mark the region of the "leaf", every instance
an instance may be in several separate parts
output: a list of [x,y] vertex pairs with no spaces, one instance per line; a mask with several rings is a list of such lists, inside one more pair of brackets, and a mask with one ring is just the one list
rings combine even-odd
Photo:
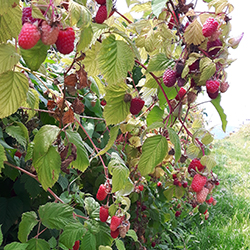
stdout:
[[202,27],[197,18],[186,28],[184,35],[185,40],[187,44],[192,44],[197,45],[201,44],[201,43],[205,38],[202,33]]
[[97,201],[96,202],[94,198],[90,197],[86,197],[84,200],[84,202],[85,208],[89,216],[90,214],[91,216],[91,212],[92,214],[97,208],[98,210],[100,206],[98,202]]
[[100,245],[98,249],[99,250],[112,250],[112,248],[108,246],[104,246]]
[[44,205],[40,206],[38,211],[40,219],[43,225],[51,229],[59,229],[57,230],[63,229],[66,225],[71,223],[74,222],[73,215],[73,208],[66,204],[50,202],[49,202]]
[[[21,19],[22,15],[22,11],[19,5],[18,4],[14,7],[8,8],[6,12],[2,15],[0,15],[0,43],[4,43],[8,41],[6,40],[12,40],[12,38],[17,38],[21,30],[22,24]],[[7,3],[8,2],[10,3],[14,0],[10,0],[11,2],[4,0],[1,1],[1,3],[3,1]],[[2,10],[2,3],[0,5],[1,6],[1,10],[0,13]]]
[[214,74],[216,71],[216,64],[210,59],[206,57],[200,60],[200,67],[201,75],[199,81],[201,85],[205,83],[204,82],[214,75]]
[[4,148],[0,143],[0,172],[1,174],[1,169],[4,168],[4,161],[7,161],[7,159]]
[[131,237],[136,243],[138,241],[138,237],[136,233],[133,229],[129,229],[126,235],[127,236]]
[[131,194],[134,190],[134,185],[130,178],[127,178],[127,181],[125,181],[124,188],[116,192],[116,196],[127,196]]
[[159,16],[162,11],[166,6],[166,2],[161,0],[152,0],[152,10],[153,14],[157,17],[159,17]]
[[4,250],[27,250],[28,248],[27,249],[28,244],[26,243],[13,242],[9,244],[4,247]]
[[221,119],[222,123],[222,128],[225,133],[226,131],[227,122],[227,118],[226,114],[225,114],[223,109],[220,105],[221,97],[220,93],[217,98],[212,100],[211,101],[212,105],[213,104],[217,111]]
[[127,92],[128,91],[128,87],[125,83],[121,82],[123,83],[118,83],[115,85],[109,85],[106,90],[106,94],[105,98],[107,103],[104,109],[103,115],[106,121],[106,126],[116,124],[125,120],[127,116],[130,112],[129,110],[130,108],[130,102],[126,103],[125,101],[124,103],[124,96]]
[[201,149],[194,144],[192,142],[188,147],[186,152],[188,157],[192,159],[197,158],[198,154],[199,155],[200,150]]
[[2,225],[0,225],[0,246],[1,246],[3,241],[3,237],[2,230],[1,229]]
[[171,185],[173,186],[171,186],[167,189],[164,191],[163,192],[164,196],[166,197],[168,201],[171,201],[173,196],[174,188],[176,186]]
[[25,249],[28,250],[50,250],[50,246],[48,242],[43,239],[40,239],[34,238],[28,241],[29,244],[27,248]]
[[185,191],[183,187],[175,186],[175,194],[176,198],[180,199],[181,197],[182,199],[183,194],[184,196]]
[[26,98],[26,94],[28,90],[29,86],[28,80],[24,74],[18,72],[8,71],[1,74],[0,75],[0,108],[1,106],[0,113],[0,118],[3,118],[8,116],[12,114],[17,111],[21,104]]
[[111,159],[108,165],[108,168],[109,172],[112,176],[112,192],[115,192],[124,189],[128,179],[129,175],[129,170],[126,165],[117,153],[113,152],[112,154],[111,152]]
[[0,0],[0,4],[1,8],[0,11],[0,15],[4,15],[2,14],[6,13],[12,9],[16,2],[16,0],[7,0],[9,1],[4,0]]
[[101,245],[111,246],[113,241],[113,239],[110,235],[110,230],[108,225],[101,222],[97,222],[98,231],[95,235],[96,243],[96,249]]
[[43,63],[47,56],[47,51],[49,48],[49,46],[43,44],[43,43],[40,39],[35,46],[28,50],[21,48],[20,49],[21,54],[27,66],[33,71],[35,71],[39,69],[42,63]]
[[14,46],[11,44],[0,44],[0,74],[6,71],[11,70],[14,66],[15,65],[19,62],[20,56],[16,51]]
[[91,26],[89,26],[81,30],[80,36],[79,40],[77,44],[77,50],[80,51],[85,52],[89,47],[91,43],[93,35],[93,31]]
[[119,126],[115,126],[110,129],[110,133],[109,134],[110,138],[107,144],[104,149],[101,150],[96,156],[97,158],[97,156],[105,154],[109,149],[113,146],[118,134],[119,128]]
[[180,159],[181,155],[181,145],[179,137],[176,133],[175,130],[169,127],[168,130],[170,141],[174,144],[175,154],[175,162],[176,162]]
[[159,121],[163,122],[163,117],[164,111],[157,106],[154,106],[154,107],[149,113],[147,116],[146,121],[147,121],[147,125],[150,126],[150,125],[155,123],[156,122],[161,122]]
[[69,142],[73,143],[76,146],[77,150],[77,156],[76,160],[72,162],[72,163],[74,167],[75,168],[83,172],[86,170],[90,163],[89,164],[89,159],[87,151],[84,145],[84,143],[79,133],[72,131],[68,130],[66,131],[68,138]]
[[122,241],[119,239],[115,239],[115,243],[118,250],[126,250],[125,246],[123,242],[124,241]]
[[144,176],[152,172],[155,167],[163,160],[166,155],[168,151],[168,143],[166,138],[160,135],[158,135],[147,138],[143,144],[142,149],[142,154],[139,161],[138,166],[138,168],[142,175]]
[[174,61],[170,59],[163,53],[158,53],[158,54],[151,58],[148,65],[147,69],[147,73],[148,72],[160,71],[165,70],[174,63]]
[[81,240],[81,245],[80,250],[96,250],[96,240],[95,236],[91,232],[87,231]]
[[210,156],[206,155],[203,155],[205,156],[202,156],[200,161],[202,165],[206,166],[206,168],[208,169],[209,173],[217,164],[213,156],[209,155]]
[[82,224],[79,222],[75,222],[77,223],[73,223],[66,225],[61,235],[60,234],[59,242],[63,244],[63,245],[69,249],[72,249],[74,245],[75,241],[79,240],[86,231],[86,230]]
[[126,42],[120,40],[116,40],[114,35],[110,35],[109,37],[104,40],[103,40],[98,58],[100,68],[102,73],[106,79],[109,84],[113,84],[118,82],[126,78],[127,74],[127,72],[132,70],[134,63],[134,54],[129,46]]
[[27,242],[28,238],[29,235],[32,230],[37,224],[38,222],[36,213],[33,211],[29,212],[27,212],[22,214],[22,218],[20,223],[19,226],[18,234],[18,238],[22,243]]

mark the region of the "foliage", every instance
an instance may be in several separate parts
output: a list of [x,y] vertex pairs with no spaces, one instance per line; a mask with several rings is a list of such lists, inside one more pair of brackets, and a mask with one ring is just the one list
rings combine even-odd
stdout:
[[[106,0],[108,14],[104,23],[100,24],[94,21],[98,6],[95,1],[81,1],[39,0],[26,4],[20,1],[1,1],[0,20],[0,187],[0,243],[4,249],[72,249],[76,241],[80,240],[80,249],[163,249],[186,248],[193,237],[182,230],[184,224],[207,220],[211,204],[205,201],[198,205],[195,192],[191,188],[193,177],[197,171],[207,178],[206,186],[209,190],[209,199],[215,192],[219,177],[212,171],[218,164],[211,150],[213,135],[205,129],[202,113],[195,101],[197,95],[205,90],[207,80],[219,80],[220,88],[216,96],[211,96],[211,102],[219,114],[224,132],[227,124],[226,116],[220,102],[226,89],[226,69],[232,62],[229,58],[228,47],[236,48],[239,42],[230,37],[230,19],[228,15],[234,8],[227,0],[206,1],[210,11],[196,12],[194,4],[185,4],[181,1],[125,1],[132,11],[142,12],[142,18],[134,19],[130,13],[121,14],[112,0]],[[76,36],[73,53],[62,55],[56,48],[56,44],[46,45],[40,39],[32,49],[26,50],[18,46],[18,35],[21,31],[22,9],[27,6],[32,7],[32,17],[39,19],[34,23],[43,36],[41,24],[45,19],[52,28],[73,27]],[[205,38],[202,33],[202,25],[210,15],[221,24],[213,36]],[[168,67],[176,71],[176,84],[170,88],[164,85],[162,75]],[[143,99],[144,106],[137,116],[130,113],[131,100],[136,97]],[[100,222],[99,213],[101,205],[108,208],[109,217],[106,222]],[[196,167],[190,172],[189,164],[196,157],[205,168],[199,172]],[[111,219],[118,216],[118,238],[110,230]],[[222,46],[207,49],[207,41],[221,40]],[[96,195],[101,184],[105,186],[103,202],[97,199]],[[180,88],[185,88],[185,95],[180,97]]]

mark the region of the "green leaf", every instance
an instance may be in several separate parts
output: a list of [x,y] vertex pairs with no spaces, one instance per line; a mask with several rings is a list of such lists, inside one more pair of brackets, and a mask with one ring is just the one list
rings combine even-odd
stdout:
[[226,114],[225,114],[223,109],[220,105],[221,97],[220,93],[217,98],[212,100],[211,101],[212,105],[213,104],[217,111],[221,119],[222,123],[222,128],[225,133],[226,131],[227,121],[226,117],[227,118]]
[[130,112],[129,110],[130,108],[130,102],[126,103],[124,101],[124,96],[127,92],[128,90],[128,86],[124,83],[118,83],[115,85],[109,85],[106,90],[106,94],[105,98],[107,102],[106,106],[104,107],[104,111],[103,115],[106,121],[106,125],[108,126],[109,125],[116,124],[125,120],[127,116]]
[[119,239],[115,239],[115,243],[118,250],[126,250],[125,246],[123,242],[124,241],[122,241]]
[[175,162],[176,162],[180,159],[181,155],[181,145],[179,137],[176,133],[174,129],[172,128],[168,128],[169,137],[171,142],[174,144],[175,154]]
[[35,71],[39,69],[42,63],[43,63],[47,56],[47,51],[49,48],[49,46],[43,44],[43,43],[40,39],[35,46],[30,49],[26,50],[27,49],[20,48],[21,54],[27,66],[33,71]]
[[173,196],[174,188],[176,186],[171,185],[173,186],[171,186],[163,192],[164,196],[166,197],[168,201],[171,201]]
[[11,70],[14,66],[15,65],[19,62],[20,56],[16,51],[15,47],[11,44],[0,44],[0,74],[6,71]]
[[9,1],[4,0],[0,0],[0,4],[1,8],[0,11],[0,15],[4,15],[2,14],[6,13],[12,9],[16,2],[16,0],[7,0]]
[[125,181],[124,188],[116,192],[116,196],[126,196],[133,192],[134,190],[134,184],[129,177],[128,179],[127,177],[127,181]]
[[84,199],[84,202],[85,208],[88,214],[89,215],[95,211],[95,210],[99,209],[100,206],[98,202],[96,201],[95,200],[95,199],[91,197],[88,197]]
[[77,150],[77,156],[76,160],[72,162],[72,163],[74,167],[75,168],[83,172],[86,170],[90,163],[89,164],[89,159],[87,151],[84,145],[84,143],[81,137],[78,132],[67,130],[67,134],[69,142],[73,143],[76,146]]
[[190,25],[186,28],[184,35],[185,40],[187,43],[188,44],[192,44],[197,45],[201,44],[201,43],[205,38],[202,33],[202,27],[200,23],[196,17]]
[[[170,87],[166,87],[163,83],[162,86],[162,87],[166,94],[168,98],[168,99],[172,100],[171,99],[175,98],[175,96],[176,96],[178,92],[177,93],[177,88],[175,86],[168,88]],[[158,94],[158,96],[160,103],[160,107],[161,107],[165,106],[166,100],[165,95],[164,97],[163,91],[160,90]]]
[[51,229],[55,229],[54,228],[59,230],[64,228],[67,224],[74,222],[73,215],[73,208],[66,204],[49,202],[44,205],[40,206],[38,211],[40,219],[43,225]]
[[134,55],[131,49],[127,43],[121,40],[116,40],[115,35],[111,35],[104,40],[103,40],[98,58],[100,68],[102,73],[106,79],[109,84],[113,84],[118,82],[126,78],[127,74],[127,72],[132,70],[134,63]]
[[0,75],[0,108],[1,106],[0,113],[0,118],[3,118],[8,116],[12,114],[17,111],[21,104],[26,98],[26,94],[28,90],[29,86],[28,80],[24,74],[18,72],[8,71],[1,74]]
[[109,149],[113,146],[118,134],[119,128],[119,126],[115,126],[110,129],[110,133],[109,134],[110,138],[107,144],[104,149],[101,150],[96,156],[97,158],[97,156],[105,154]]
[[180,198],[184,195],[185,191],[183,187],[175,186],[175,194],[176,198],[180,199]]
[[99,250],[112,250],[112,248],[108,246],[106,246],[100,245],[98,249]]
[[138,168],[142,175],[144,176],[152,172],[155,167],[163,160],[166,155],[168,151],[168,143],[166,138],[160,135],[158,135],[147,138],[143,144],[142,149],[142,154],[139,161],[138,166]]
[[0,172],[1,174],[1,169],[4,168],[4,161],[7,161],[7,159],[4,148],[0,143]]
[[27,242],[28,238],[28,236],[32,230],[37,224],[38,222],[36,213],[33,211],[29,212],[27,212],[22,214],[22,219],[19,225],[18,236],[18,238],[22,243]]
[[46,19],[41,11],[36,5],[32,4],[32,17],[35,18],[39,19],[46,20]]
[[63,245],[69,249],[73,249],[72,248],[74,245],[75,241],[79,240],[86,231],[86,230],[83,225],[79,222],[75,222],[77,223],[73,223],[66,225],[64,229],[62,234],[60,235],[59,242],[63,244]]
[[[213,76],[216,71],[216,64],[213,62],[208,63],[210,64],[204,65],[205,66],[200,68],[201,72],[201,75],[199,81],[199,85],[203,85],[209,78]],[[203,58],[202,60],[201,58],[200,64],[202,65]]]
[[50,250],[50,246],[48,242],[43,239],[40,239],[34,238],[28,241],[29,244],[27,248],[25,249],[28,250]]
[[1,246],[3,241],[3,237],[2,230],[1,229],[2,225],[0,225],[0,246]]
[[209,156],[207,155],[203,155],[205,156],[202,156],[200,161],[202,165],[206,166],[206,168],[207,168],[209,172],[213,169],[211,168],[214,168],[217,164],[213,156],[209,155]]
[[9,244],[4,247],[4,250],[27,250],[28,244],[26,243],[13,242]]
[[146,121],[147,121],[147,125],[149,126],[154,123],[157,122],[161,122],[159,121],[163,122],[163,117],[162,117],[164,113],[164,111],[157,106],[154,106],[154,107],[149,113],[147,116]]
[[147,72],[162,71],[166,70],[170,65],[174,63],[174,61],[170,59],[163,53],[158,53],[158,54],[151,58],[149,62],[149,64],[147,68]]
[[188,147],[186,152],[188,157],[192,159],[197,158],[198,154],[199,155],[200,150],[201,149],[194,144],[192,142]]
[[126,235],[127,236],[131,237],[136,243],[138,241],[138,237],[136,233],[133,229],[129,229]]
[[81,245],[80,250],[96,250],[96,239],[95,235],[88,231],[86,233],[81,240]]
[[113,152],[111,155],[111,159],[108,165],[108,167],[109,171],[112,176],[112,192],[115,192],[124,189],[128,179],[129,175],[129,170],[126,165],[117,153]]
[[77,50],[80,51],[85,52],[89,47],[91,43],[93,35],[93,31],[91,26],[89,26],[81,30],[79,41],[77,44]]
[[[8,41],[6,40],[12,40],[12,38],[17,38],[21,30],[22,24],[21,19],[22,15],[22,11],[18,3],[15,7],[8,8],[10,7],[8,6],[7,12],[2,15],[0,15],[0,43],[4,43]],[[8,4],[12,2],[14,0],[7,1],[5,0],[1,0],[1,2],[3,1],[7,3],[8,2]],[[1,9],[0,13],[2,10],[2,3],[0,3]]]
[[97,225],[99,230],[98,231],[95,236],[96,236],[96,248],[100,246],[101,245],[111,246],[112,242],[113,242],[113,238],[110,235],[110,230],[108,225],[101,222],[97,222],[99,223]]
[[159,16],[162,11],[166,6],[166,2],[161,0],[152,0],[152,8],[153,14],[157,17]]

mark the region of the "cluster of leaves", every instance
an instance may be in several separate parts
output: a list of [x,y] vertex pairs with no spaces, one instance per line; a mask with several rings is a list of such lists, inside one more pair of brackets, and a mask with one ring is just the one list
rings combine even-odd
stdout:
[[[187,5],[181,1],[150,1],[143,3],[126,1],[133,11],[143,13],[142,19],[136,20],[129,13],[121,15],[110,0],[106,0],[108,12],[114,10],[119,16],[113,15],[102,24],[94,23],[95,1],[70,1],[66,4],[62,1],[37,0],[31,2],[33,18],[42,18],[40,8],[45,8],[46,14],[57,12],[63,25],[74,27],[76,34],[75,51],[64,57],[52,46],[47,46],[39,42],[31,49],[26,50],[16,47],[16,40],[21,29],[22,3],[16,0],[1,3],[0,18],[0,152],[0,221],[1,227],[0,242],[7,249],[72,249],[75,241],[80,240],[80,249],[140,249],[154,247],[160,249],[174,246],[177,235],[175,229],[178,225],[176,211],[182,212],[180,217],[191,221],[193,214],[205,219],[206,202],[194,208],[193,204],[197,204],[195,193],[190,188],[193,177],[187,170],[192,159],[198,158],[205,167],[204,173],[212,184],[219,180],[212,170],[216,163],[211,152],[212,134],[205,129],[202,113],[196,106],[195,97],[202,92],[207,80],[214,76],[222,82],[226,81],[225,69],[232,62],[228,57],[228,47],[237,47],[239,40],[229,37],[230,25],[228,14],[234,9],[227,0],[206,1],[213,12],[196,13],[193,5]],[[218,18],[220,25],[218,36],[222,42],[217,54],[212,56],[206,51],[208,39],[202,35],[202,25],[209,16]],[[132,224],[123,236],[114,239],[110,234],[110,218],[115,215]],[[105,183],[108,194],[104,204],[109,208],[109,218],[106,223],[99,221],[100,202],[94,198],[100,185]],[[169,88],[163,84],[162,75],[167,68],[173,68],[179,73],[178,84]],[[139,115],[130,115],[130,99],[140,96],[146,103]],[[226,116],[220,104],[221,94],[211,101],[220,115],[223,129],[226,130]],[[185,98],[177,98],[180,87],[186,87]],[[194,71],[190,70],[190,65],[199,60],[199,68]],[[172,28],[169,24],[172,16],[174,23]],[[178,185],[173,181],[178,179]]]

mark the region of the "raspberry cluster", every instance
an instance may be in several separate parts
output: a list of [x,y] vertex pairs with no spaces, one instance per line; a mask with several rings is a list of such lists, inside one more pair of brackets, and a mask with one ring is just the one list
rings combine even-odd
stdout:
[[111,11],[109,15],[110,16],[108,16],[106,4],[106,0],[96,0],[96,2],[100,5],[97,11],[95,18],[95,22],[101,24],[110,17],[114,14],[114,7]]

